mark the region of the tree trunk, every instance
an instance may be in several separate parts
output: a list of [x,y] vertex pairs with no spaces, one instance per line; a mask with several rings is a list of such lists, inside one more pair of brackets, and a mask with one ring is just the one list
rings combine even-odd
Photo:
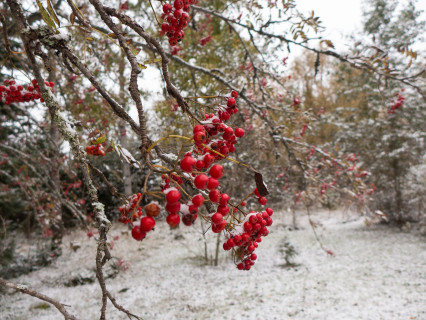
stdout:
[[402,196],[400,180],[400,173],[398,164],[398,160],[395,160],[393,163],[394,184],[395,198],[395,202],[396,214],[397,220],[402,222],[404,218],[402,212],[403,208],[402,201],[403,203]]
[[217,235],[216,250],[215,255],[214,266],[218,266],[218,260],[220,245],[220,239],[221,233],[218,233]]

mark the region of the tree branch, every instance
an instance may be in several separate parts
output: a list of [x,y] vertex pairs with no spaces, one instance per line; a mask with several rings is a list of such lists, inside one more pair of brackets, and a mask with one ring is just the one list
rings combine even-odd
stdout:
[[63,315],[65,320],[77,320],[77,318],[71,314],[67,312],[66,308],[65,310],[65,305],[59,302],[58,301],[38,292],[28,288],[27,286],[8,282],[0,278],[0,285],[13,289],[32,296],[49,303],[56,307],[61,314]]

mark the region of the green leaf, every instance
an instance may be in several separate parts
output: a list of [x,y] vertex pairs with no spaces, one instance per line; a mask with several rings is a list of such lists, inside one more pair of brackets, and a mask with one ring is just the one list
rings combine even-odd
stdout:
[[48,5],[48,9],[50,14],[51,15],[58,26],[59,28],[60,26],[60,22],[55,12],[51,3],[51,0],[47,0]]
[[48,26],[56,30],[56,26],[54,21],[52,19],[49,14],[43,6],[39,0],[36,0],[37,3],[41,14],[43,19]]
[[159,58],[155,59],[149,59],[145,61],[144,60],[144,64],[151,64],[159,62],[163,61],[162,60],[162,58]]
[[128,44],[128,46],[131,52],[134,56],[137,56],[141,50],[142,49],[137,48],[130,44]]
[[106,137],[107,136],[103,135],[102,136],[96,139],[97,140],[93,140],[90,142],[94,145],[97,145],[102,143],[106,141]]

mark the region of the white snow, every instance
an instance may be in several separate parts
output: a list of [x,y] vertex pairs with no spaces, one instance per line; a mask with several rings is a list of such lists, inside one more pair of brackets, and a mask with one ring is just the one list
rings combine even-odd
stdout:
[[[194,227],[181,226],[178,230],[169,231],[167,224],[158,221],[155,229],[141,242],[133,241],[124,225],[114,224],[108,237],[120,236],[111,253],[119,260],[123,259],[130,263],[130,269],[119,273],[117,277],[106,281],[108,288],[123,306],[146,319],[359,319],[426,319],[426,242],[419,236],[376,225],[367,227],[361,217],[341,212],[325,212],[313,214],[312,220],[320,223],[316,230],[326,248],[334,251],[334,256],[327,256],[320,248],[304,214],[298,215],[300,230],[288,231],[292,215],[284,211],[273,214],[274,222],[268,236],[264,238],[256,252],[258,259],[251,271],[238,271],[222,249],[218,267],[203,265],[204,242],[199,223]],[[81,319],[99,319],[100,301],[100,290],[97,282],[73,287],[64,287],[63,283],[72,273],[93,274],[95,261],[96,243],[94,239],[88,239],[83,231],[76,231],[64,238],[63,255],[50,266],[11,281],[26,285],[69,305],[68,310]],[[63,318],[55,308],[41,309],[33,308],[40,301],[32,297],[19,293],[0,295],[0,319],[35,319],[42,320]],[[301,265],[294,268],[282,268],[283,258],[279,250],[285,236],[299,253],[294,260]],[[127,319],[125,315],[114,309],[109,302],[107,319]],[[216,236],[209,231],[206,235],[209,246],[210,254],[214,255]],[[82,246],[76,253],[69,249],[71,241],[78,241]],[[174,237],[181,234],[184,238]]]

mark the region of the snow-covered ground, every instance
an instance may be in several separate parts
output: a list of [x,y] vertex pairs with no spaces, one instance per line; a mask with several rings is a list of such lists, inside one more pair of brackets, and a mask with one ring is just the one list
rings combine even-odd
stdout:
[[[188,228],[183,226],[177,231],[169,231],[166,223],[158,223],[155,231],[140,243],[130,239],[122,225],[115,225],[110,235],[120,235],[112,252],[114,256],[130,262],[130,268],[107,280],[107,286],[123,306],[146,319],[346,319],[426,319],[426,242],[422,237],[381,226],[366,227],[362,217],[345,215],[341,212],[322,212],[313,214],[313,220],[322,222],[316,229],[325,247],[333,251],[335,256],[328,256],[319,246],[305,216],[300,214],[299,220],[300,230],[288,231],[290,217],[285,213],[274,213],[275,222],[270,228],[271,232],[257,248],[258,261],[250,271],[239,271],[221,249],[221,260],[218,267],[203,265],[204,246],[199,228]],[[95,244],[93,238],[89,240],[83,231],[79,231],[65,237],[63,255],[50,266],[12,281],[25,284],[70,306],[68,310],[81,319],[99,319],[100,301],[100,290],[97,282],[65,288],[62,284],[76,274],[93,276]],[[32,297],[10,291],[10,294],[0,295],[0,319],[62,319],[54,307],[40,308],[40,301]],[[283,256],[280,252],[285,236],[299,253],[294,260],[301,265],[295,268],[282,268]],[[128,319],[108,304],[109,319]],[[208,232],[209,255],[213,253],[216,238]],[[69,246],[70,241],[79,241],[82,247],[74,253]]]

